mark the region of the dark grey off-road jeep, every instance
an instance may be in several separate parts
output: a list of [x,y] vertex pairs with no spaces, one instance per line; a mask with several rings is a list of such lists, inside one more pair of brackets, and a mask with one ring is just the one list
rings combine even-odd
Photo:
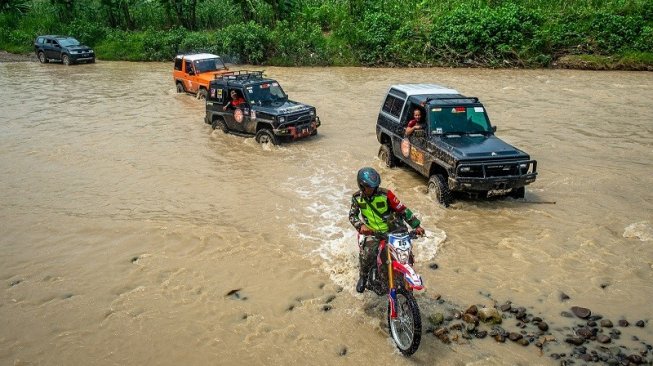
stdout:
[[[474,197],[487,197],[488,193],[497,194],[508,194],[515,198],[524,198],[525,186],[535,181],[537,174],[537,162],[524,152],[508,144],[495,136],[496,127],[491,126],[486,110],[477,98],[463,96],[455,90],[432,84],[405,84],[392,86],[387,94],[379,114],[376,127],[377,140],[381,143],[379,156],[390,168],[401,161],[429,179],[428,190],[438,202],[446,207],[453,199],[453,192],[465,192]],[[406,126],[416,108],[421,109],[423,130],[416,130],[410,137],[405,137]]]
[[[262,71],[236,71],[220,75],[210,82],[206,106],[206,113],[205,122],[212,125],[213,129],[220,129],[226,133],[231,133],[248,136],[255,136],[256,142],[277,144],[284,140],[294,140],[315,135],[321,123],[314,107],[290,100],[276,80],[264,77]],[[231,103],[234,98],[243,100],[239,105],[235,106]]]

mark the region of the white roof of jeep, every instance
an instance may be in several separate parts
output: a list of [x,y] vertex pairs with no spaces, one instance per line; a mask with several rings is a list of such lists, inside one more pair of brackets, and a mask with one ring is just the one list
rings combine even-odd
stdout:
[[186,60],[193,61],[207,59],[215,58],[219,58],[219,56],[207,53],[198,53],[200,54],[183,55],[179,55],[176,57],[180,58],[182,57],[186,59]]
[[409,96],[414,95],[422,95],[445,94],[461,94],[454,89],[449,88],[435,84],[399,84],[397,85],[392,85],[390,89],[395,89],[401,91],[405,93]]

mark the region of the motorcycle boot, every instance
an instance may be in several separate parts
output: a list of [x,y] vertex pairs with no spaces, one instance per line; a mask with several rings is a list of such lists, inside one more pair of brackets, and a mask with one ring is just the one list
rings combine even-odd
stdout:
[[365,291],[366,287],[366,279],[364,275],[360,275],[360,277],[358,281],[356,286],[356,290],[358,293],[362,293]]

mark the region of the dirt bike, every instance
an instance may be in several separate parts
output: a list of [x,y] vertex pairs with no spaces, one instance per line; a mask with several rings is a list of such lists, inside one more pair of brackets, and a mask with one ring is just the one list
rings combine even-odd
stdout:
[[387,295],[388,303],[387,319],[390,333],[397,347],[402,354],[409,356],[416,352],[421,340],[421,318],[418,305],[413,295],[413,290],[420,290],[424,288],[421,276],[413,270],[412,239],[418,237],[414,231],[408,232],[406,230],[392,233],[377,234],[373,235],[379,239],[379,247],[377,257],[377,265],[372,267],[368,273],[366,287],[380,296]]

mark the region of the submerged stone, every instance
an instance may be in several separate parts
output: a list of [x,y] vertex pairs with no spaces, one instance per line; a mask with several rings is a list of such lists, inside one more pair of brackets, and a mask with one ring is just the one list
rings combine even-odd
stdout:
[[549,327],[547,323],[545,322],[539,322],[537,325],[539,330],[544,331],[548,331]]
[[567,337],[565,340],[565,342],[575,345],[579,346],[583,344],[585,342],[584,339],[577,337]]
[[607,328],[611,328],[613,327],[613,323],[608,319],[602,319],[600,322],[601,327]]
[[591,311],[590,309],[577,306],[573,306],[570,310],[574,313],[573,314],[580,318],[584,319],[589,317],[591,315]]
[[639,327],[643,328],[644,326],[645,328],[645,322],[642,320],[640,320],[636,322],[636,326]]
[[629,326],[629,322],[627,320],[623,319],[622,319],[618,321],[618,325],[621,327],[627,327]]
[[598,334],[596,338],[599,343],[606,344],[611,342],[611,338],[609,336],[602,334]]
[[484,308],[478,309],[478,317],[481,321],[494,324],[500,324],[502,321],[501,315],[499,313],[496,308],[492,308],[486,307],[488,308]]
[[571,298],[568,295],[563,292],[561,292],[560,295],[560,301],[563,302],[568,300]]
[[439,325],[444,322],[444,317],[442,313],[436,313],[432,315],[431,314],[428,318],[428,320],[432,325],[436,326]]

